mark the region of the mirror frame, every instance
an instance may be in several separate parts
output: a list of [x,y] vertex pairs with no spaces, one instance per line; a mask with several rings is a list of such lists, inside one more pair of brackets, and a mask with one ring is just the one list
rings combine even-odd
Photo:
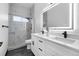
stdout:
[[[49,31],[56,30],[63,30],[70,31],[74,30],[74,4],[73,3],[69,3],[69,12],[70,10],[69,15],[70,15],[69,20],[69,27],[48,27],[49,29]],[[43,9],[40,15],[41,15],[41,22],[42,24],[41,25],[44,30],[46,30],[45,26],[44,28],[43,25],[43,13],[46,12],[52,8],[60,4],[61,3],[53,3],[55,4],[50,4],[50,5]]]

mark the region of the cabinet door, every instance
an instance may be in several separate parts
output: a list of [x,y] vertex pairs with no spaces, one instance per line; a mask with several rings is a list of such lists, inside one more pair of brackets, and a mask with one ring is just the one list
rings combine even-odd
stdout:
[[48,46],[50,51],[51,51],[52,54],[54,50],[56,56],[75,56],[79,55],[79,51],[77,51],[73,49],[62,45],[54,42],[46,41],[46,45]]
[[38,56],[38,51],[37,46],[38,48],[37,44],[38,46],[37,42],[37,38],[33,36],[32,37],[31,48],[32,52],[37,56]]
[[44,40],[41,39],[41,38],[34,36],[32,36],[32,38],[31,49],[36,56],[47,56],[47,54],[45,52],[45,48],[44,44],[45,44]]
[[46,42],[45,46],[46,44],[45,48],[47,48],[45,50],[47,55],[50,56],[60,56],[62,55],[58,53],[54,47],[47,42]]

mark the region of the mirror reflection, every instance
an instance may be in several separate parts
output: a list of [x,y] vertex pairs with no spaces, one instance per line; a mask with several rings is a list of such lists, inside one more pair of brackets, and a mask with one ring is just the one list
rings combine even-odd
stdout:
[[61,3],[56,5],[50,6],[53,8],[50,8],[46,11],[43,13],[43,27],[46,27],[50,29],[57,30],[72,30],[73,29],[72,24],[73,24],[73,20],[72,15],[73,17],[72,13],[73,15],[73,5],[69,3]]

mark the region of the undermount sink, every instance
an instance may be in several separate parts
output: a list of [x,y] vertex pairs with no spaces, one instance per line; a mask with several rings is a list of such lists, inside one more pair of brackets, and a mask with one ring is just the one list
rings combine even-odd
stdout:
[[48,34],[47,36],[47,34],[43,34],[39,33],[40,35],[45,36],[58,41],[69,44],[73,44],[77,41],[75,39],[67,38],[60,37],[55,35]]
[[76,40],[74,39],[67,38],[55,37],[55,39],[64,43],[72,44],[75,43]]

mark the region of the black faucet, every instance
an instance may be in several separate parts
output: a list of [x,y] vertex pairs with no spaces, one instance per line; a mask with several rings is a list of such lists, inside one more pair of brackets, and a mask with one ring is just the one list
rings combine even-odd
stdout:
[[43,35],[44,33],[43,29],[42,31],[41,31]]
[[61,34],[65,35],[64,36],[64,38],[67,38],[67,31],[63,31],[65,32]]

